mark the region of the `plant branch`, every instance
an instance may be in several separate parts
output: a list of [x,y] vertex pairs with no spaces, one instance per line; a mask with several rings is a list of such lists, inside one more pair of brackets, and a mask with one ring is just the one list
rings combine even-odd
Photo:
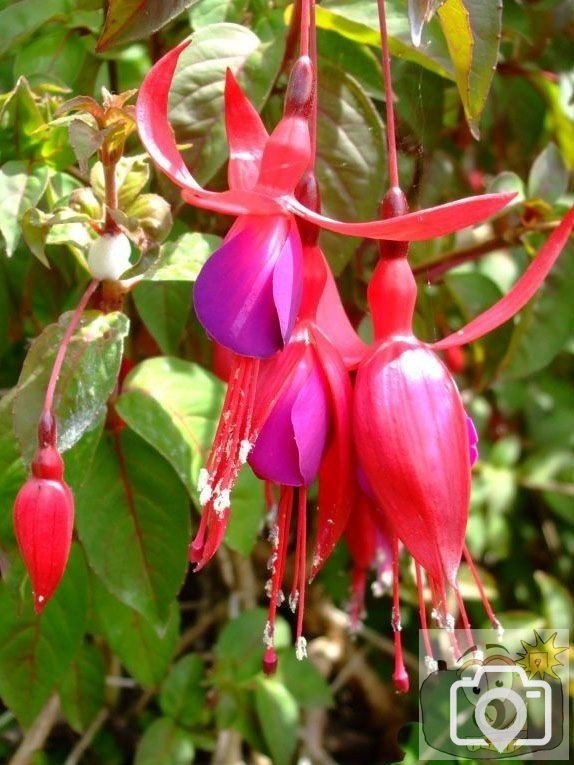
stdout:
[[8,765],[29,765],[33,760],[35,753],[40,751],[49,736],[52,729],[56,723],[60,712],[60,702],[57,694],[52,694],[26,733],[13,757],[9,761]]

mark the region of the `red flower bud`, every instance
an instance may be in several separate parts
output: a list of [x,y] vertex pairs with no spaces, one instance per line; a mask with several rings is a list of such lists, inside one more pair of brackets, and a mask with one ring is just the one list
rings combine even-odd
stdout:
[[38,615],[54,593],[64,573],[70,551],[74,518],[74,504],[72,492],[63,479],[63,461],[55,446],[46,446],[39,449],[32,464],[32,475],[26,482],[17,495],[14,507],[14,527],[20,550],[31,579],[34,594],[35,610]]

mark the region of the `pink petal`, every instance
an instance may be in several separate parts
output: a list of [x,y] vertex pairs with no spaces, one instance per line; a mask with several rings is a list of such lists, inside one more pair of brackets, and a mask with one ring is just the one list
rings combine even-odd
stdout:
[[225,92],[225,113],[227,137],[230,153],[228,169],[228,180],[230,189],[252,189],[255,185],[260,171],[261,159],[265,145],[269,136],[258,113],[242,91],[229,68],[226,73]]
[[260,388],[271,385],[282,391],[263,426],[249,457],[249,462],[256,475],[282,485],[297,486],[308,486],[316,476],[325,446],[328,428],[328,403],[324,380],[310,347],[303,343],[295,343],[301,356],[286,385],[283,379],[283,359],[275,357],[267,362],[268,369],[261,370]]
[[352,369],[358,365],[367,352],[367,346],[359,337],[353,328],[342,304],[335,280],[329,267],[325,261],[326,271],[326,280],[316,310],[316,323],[338,351],[348,369]]
[[184,189],[183,198],[193,205],[225,214],[238,215],[249,213],[260,214],[276,213],[282,211],[277,203],[267,197],[247,191],[237,190],[218,193],[203,189],[196,181],[187,168],[177,147],[173,131],[168,120],[168,105],[169,91],[180,54],[189,45],[189,41],[185,41],[170,51],[155,64],[146,76],[141,86],[136,107],[136,115],[140,137],[144,146],[158,167],[177,185]]
[[311,161],[311,147],[308,123],[306,119],[299,116],[289,116],[281,119],[270,136],[265,147],[261,161],[261,169],[257,185],[257,189],[274,196],[292,194],[305,171],[309,168]]
[[331,231],[347,235],[398,241],[423,241],[447,234],[481,222],[502,209],[516,195],[513,193],[499,193],[471,197],[389,219],[355,223],[339,221],[325,217],[305,207],[293,199],[288,199],[288,206],[291,211],[308,221]]
[[511,318],[534,296],[553,266],[567,242],[574,226],[574,208],[572,208],[549,237],[525,272],[512,287],[509,292],[490,308],[470,322],[460,330],[429,346],[436,350],[443,350],[447,348],[472,342],[496,328]]
[[454,586],[464,543],[470,494],[470,465],[467,420],[458,391],[447,369],[431,351],[413,338],[405,341],[396,340],[381,344],[359,368],[355,387],[354,426],[356,449],[362,469],[385,517],[413,557],[423,566],[438,585],[447,581]]
[[346,527],[351,509],[353,489],[353,480],[351,467],[352,451],[351,417],[352,393],[349,376],[338,353],[318,330],[313,330],[313,339],[329,389],[331,409],[331,431],[325,454],[319,472],[319,489],[317,533],[312,560],[311,577],[315,576],[332,552]]

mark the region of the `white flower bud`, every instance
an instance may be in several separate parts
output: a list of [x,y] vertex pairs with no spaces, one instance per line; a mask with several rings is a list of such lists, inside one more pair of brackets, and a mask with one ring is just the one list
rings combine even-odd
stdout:
[[94,279],[101,280],[118,280],[123,273],[130,267],[130,241],[123,232],[111,234],[104,234],[91,244],[87,260],[89,269]]

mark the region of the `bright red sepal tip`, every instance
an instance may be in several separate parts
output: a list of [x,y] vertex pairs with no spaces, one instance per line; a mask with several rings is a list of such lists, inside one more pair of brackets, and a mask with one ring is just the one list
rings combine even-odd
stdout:
[[64,573],[70,553],[74,519],[74,504],[72,492],[63,479],[63,461],[54,446],[48,446],[38,450],[32,466],[32,475],[20,490],[16,498],[14,508],[14,524],[17,541],[32,583],[35,613],[40,614],[56,590]]
[[551,270],[566,244],[574,226],[574,206],[569,211],[548,238],[526,270],[504,297],[461,329],[437,342],[428,345],[434,350],[442,350],[469,343],[492,331],[510,319],[525,306],[528,301],[534,296]]
[[[261,154],[261,129],[253,127],[252,119],[246,145],[248,155],[245,173],[237,170],[238,156],[234,150],[236,162],[231,172],[235,183],[252,183],[254,172],[260,162],[260,191],[253,188],[236,188],[223,192],[212,192],[202,188],[188,170],[178,149],[168,118],[168,101],[169,91],[180,54],[190,43],[185,41],[162,57],[148,73],[141,86],[136,107],[138,127],[142,142],[157,165],[174,183],[183,189],[182,196],[189,204],[229,215],[260,215],[284,213],[294,214],[323,228],[347,235],[402,241],[423,240],[446,234],[477,223],[502,209],[515,195],[507,193],[482,195],[465,199],[391,219],[354,223],[333,220],[312,211],[296,200],[291,189],[276,196],[275,172],[264,172],[264,152],[268,150],[270,159],[282,159],[281,155],[291,143],[291,151],[300,151],[300,140],[308,140],[303,117],[283,117],[276,129],[276,143],[272,143],[273,133]],[[237,137],[239,127],[230,131],[231,142]],[[236,105],[238,88],[229,97]],[[272,194],[267,186],[270,181]]]

